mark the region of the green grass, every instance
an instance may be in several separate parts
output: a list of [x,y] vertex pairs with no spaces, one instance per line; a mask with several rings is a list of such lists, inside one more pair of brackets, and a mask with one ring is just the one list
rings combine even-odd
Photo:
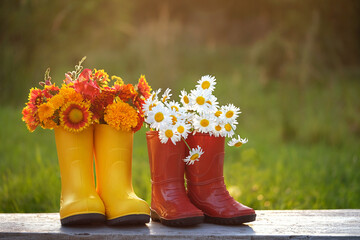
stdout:
[[[243,137],[249,138],[249,143],[238,149],[226,147],[226,156],[224,170],[226,183],[231,194],[239,201],[256,209],[317,209],[340,208],[360,208],[360,150],[359,146],[360,130],[360,105],[358,98],[360,83],[351,79],[338,80],[328,83],[312,83],[304,87],[283,82],[273,82],[263,85],[250,74],[242,76],[236,71],[216,74],[218,85],[215,93],[222,104],[231,102],[240,107],[243,113],[239,119],[238,133]],[[33,133],[29,133],[21,119],[21,109],[2,106],[0,110],[1,127],[0,134],[0,212],[55,212],[59,210],[60,187],[60,176],[53,131],[38,129]],[[133,183],[136,194],[150,203],[151,193],[150,173],[145,136],[146,128],[135,134],[133,160]],[[176,82],[171,86],[174,90],[174,96],[182,87],[190,90],[197,78],[195,74],[189,73],[189,76],[183,76],[182,82]]]

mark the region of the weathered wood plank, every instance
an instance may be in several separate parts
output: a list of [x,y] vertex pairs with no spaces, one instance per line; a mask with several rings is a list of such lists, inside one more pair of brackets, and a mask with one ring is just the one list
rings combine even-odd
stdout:
[[110,227],[105,225],[76,227],[61,227],[58,213],[40,214],[0,214],[0,239],[53,239],[51,238],[61,239],[167,239],[267,239],[360,239],[360,210],[295,210],[291,211],[257,211],[257,221],[250,224],[239,226],[223,226],[211,224],[201,224],[195,227],[187,228],[173,228],[167,227],[155,222],[152,222],[144,226]]

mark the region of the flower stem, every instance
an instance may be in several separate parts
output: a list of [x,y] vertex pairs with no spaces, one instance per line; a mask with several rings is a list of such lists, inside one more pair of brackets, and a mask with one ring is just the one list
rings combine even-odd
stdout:
[[184,142],[188,148],[189,150],[190,152],[191,150],[191,149],[187,142],[186,141],[182,136],[181,138]]

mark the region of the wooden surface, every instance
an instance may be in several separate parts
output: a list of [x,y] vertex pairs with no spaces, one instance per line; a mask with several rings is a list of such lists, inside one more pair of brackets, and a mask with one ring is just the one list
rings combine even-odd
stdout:
[[225,226],[210,224],[201,224],[197,226],[189,228],[173,228],[167,227],[155,222],[151,222],[143,226],[111,227],[105,225],[74,227],[61,227],[58,213],[24,214],[0,214],[0,239],[92,239],[203,239],[331,239],[360,239],[360,210],[294,210],[292,211],[257,211],[257,220],[250,224],[238,226]]

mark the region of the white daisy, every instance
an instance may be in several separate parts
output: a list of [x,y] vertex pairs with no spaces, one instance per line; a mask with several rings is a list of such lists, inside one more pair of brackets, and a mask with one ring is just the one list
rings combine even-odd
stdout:
[[168,102],[167,101],[166,106],[173,111],[178,112],[180,112],[182,110],[180,105],[177,101],[176,103],[173,99],[173,101]]
[[187,109],[191,108],[192,104],[190,100],[190,97],[188,93],[184,90],[182,90],[180,95],[179,95],[181,103],[182,103],[183,107]]
[[216,81],[215,77],[208,75],[204,76],[202,76],[200,80],[196,83],[199,83],[196,85],[197,89],[207,90],[211,92],[215,89]]
[[242,139],[239,134],[237,138],[232,138],[228,143],[229,146],[232,146],[239,147],[244,144],[248,142],[247,138]]
[[214,120],[210,114],[201,114],[200,116],[198,115],[195,116],[193,120],[194,129],[199,132],[204,133],[208,133],[213,129],[214,121]]
[[181,136],[182,137],[185,139],[187,139],[188,135],[191,131],[190,132],[191,127],[192,126],[184,121],[186,120],[179,120],[175,125],[174,127],[176,132],[178,132]]
[[160,88],[157,90],[152,92],[151,97],[151,98],[153,101],[157,100],[158,102],[158,95],[161,91],[161,88]]
[[171,89],[167,88],[163,94],[161,100],[163,103],[164,103],[169,100],[172,95],[170,92],[171,92]]
[[216,102],[216,97],[214,96],[208,91],[201,90],[197,89],[198,90],[192,90],[190,94],[190,100],[193,104],[191,108],[193,110],[197,111],[201,113],[204,112],[215,111],[217,103]]
[[188,165],[194,164],[195,161],[199,161],[201,156],[204,152],[199,145],[198,147],[197,145],[197,148],[192,148],[189,153],[189,154],[184,160],[184,162]]
[[231,123],[226,123],[224,126],[224,135],[227,137],[232,137],[234,135],[234,131],[236,127],[230,124]]
[[152,110],[148,112],[148,117],[147,115],[146,121],[150,126],[150,127],[154,129],[159,130],[161,129],[167,125],[171,124],[172,119],[171,118],[168,109],[162,105],[159,104],[152,108]]
[[216,137],[224,137],[226,135],[226,131],[223,124],[217,123],[216,122],[213,126],[213,128],[211,132],[210,133],[210,134],[215,136]]
[[149,111],[151,111],[153,107],[154,107],[160,104],[161,105],[162,103],[157,100],[150,97],[151,98],[146,99],[142,106],[142,110],[144,111],[145,116],[148,116]]
[[181,135],[177,132],[175,130],[173,126],[171,125],[167,125],[159,131],[159,136],[161,143],[165,144],[166,143],[167,143],[169,139],[171,140],[174,145],[176,145],[177,142],[181,140]]
[[223,113],[221,117],[226,122],[231,122],[235,120],[236,120],[240,113],[241,113],[239,108],[236,107],[232,104],[227,104],[229,105],[222,106],[220,109],[221,113],[222,111]]

